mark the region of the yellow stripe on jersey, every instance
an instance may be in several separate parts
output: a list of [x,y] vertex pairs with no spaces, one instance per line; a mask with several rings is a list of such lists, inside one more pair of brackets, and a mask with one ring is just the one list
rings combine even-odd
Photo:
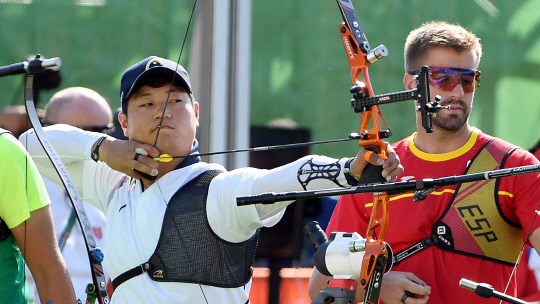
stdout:
[[[408,197],[411,197],[415,194],[413,193],[407,193],[403,194],[390,197],[390,201],[393,201]],[[449,193],[453,194],[455,191],[456,190],[448,189],[444,189],[446,190],[438,191],[434,191],[429,195],[441,195],[445,193]],[[369,203],[364,205],[366,206],[364,207],[372,207],[373,205],[373,203]]]
[[505,191],[498,191],[498,195],[505,195],[511,197],[513,197],[513,194]]
[[473,127],[473,130],[471,135],[467,142],[461,147],[456,150],[450,152],[438,154],[432,154],[424,152],[417,148],[414,143],[414,139],[417,133],[416,132],[408,138],[408,145],[410,149],[413,154],[421,159],[428,161],[436,162],[440,162],[445,161],[456,158],[462,155],[471,150],[476,142],[479,132],[479,130]]

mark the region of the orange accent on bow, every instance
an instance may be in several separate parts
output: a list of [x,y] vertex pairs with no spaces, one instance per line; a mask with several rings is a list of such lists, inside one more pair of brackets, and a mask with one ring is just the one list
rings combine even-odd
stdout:
[[[385,269],[389,258],[389,247],[384,241],[388,225],[389,211],[388,207],[390,196],[386,192],[374,194],[374,201],[371,216],[366,234],[366,248],[360,275],[360,288],[367,289],[365,303],[377,303],[378,296],[379,292],[372,296],[368,295],[373,284],[372,280],[376,280],[379,288],[382,280],[382,272],[380,277],[374,278],[373,275],[377,264]],[[346,7],[338,0],[338,3],[345,21],[339,25],[342,40],[351,70],[352,83],[359,88],[357,92],[366,94],[369,96],[374,96],[374,92],[369,78],[368,67],[372,64],[368,59],[368,54],[365,50],[365,47],[361,48],[357,39],[351,32],[345,14],[355,11],[350,7]],[[388,143],[383,141],[383,133],[381,129],[381,120],[388,130],[388,127],[377,105],[373,105],[365,108],[361,113],[361,123],[359,133],[363,139],[359,140],[359,146],[374,152],[378,154],[382,159],[387,159],[388,153]],[[361,33],[362,38],[365,40],[364,45],[367,45],[367,40],[363,34],[359,24],[354,24],[356,34]],[[358,87],[360,83],[358,79],[361,73],[364,85]],[[368,129],[370,122],[372,122],[372,128]],[[379,228],[378,236],[374,231]]]

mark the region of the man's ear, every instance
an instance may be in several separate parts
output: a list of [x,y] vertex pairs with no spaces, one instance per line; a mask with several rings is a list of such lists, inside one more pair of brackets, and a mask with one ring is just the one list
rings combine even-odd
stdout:
[[123,130],[124,136],[129,137],[129,135],[127,125],[127,115],[121,112],[119,113],[118,114],[118,118],[120,125],[121,126]]
[[406,90],[410,90],[416,88],[417,84],[417,82],[414,78],[414,75],[407,73],[405,73],[403,81],[404,81],[404,83]]
[[194,101],[193,104],[194,111],[197,122],[196,120],[196,126],[199,127],[199,106],[198,102]]

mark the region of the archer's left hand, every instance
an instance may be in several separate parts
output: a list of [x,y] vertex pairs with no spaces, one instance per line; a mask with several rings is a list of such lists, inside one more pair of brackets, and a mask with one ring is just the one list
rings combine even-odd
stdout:
[[[369,151],[365,149],[361,149],[358,153],[356,157],[351,163],[351,169],[350,173],[358,179],[368,163],[378,166],[382,166],[383,170],[381,175],[389,182],[395,182],[398,176],[403,173],[404,169],[400,162],[399,158],[393,149],[388,148],[388,156],[386,160],[384,160],[377,154]],[[368,158],[369,162],[364,158],[368,152],[370,154]]]

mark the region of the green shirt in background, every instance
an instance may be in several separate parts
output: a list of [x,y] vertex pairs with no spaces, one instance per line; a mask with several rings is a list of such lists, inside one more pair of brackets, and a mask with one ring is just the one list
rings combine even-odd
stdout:
[[[0,218],[11,229],[24,223],[30,216],[30,212],[51,204],[44,184],[34,163],[20,142],[9,133],[5,133],[0,136]],[[25,264],[24,259],[14,237],[11,235],[0,243],[0,304],[27,303],[28,293],[25,280]],[[0,133],[4,130],[0,129]]]

